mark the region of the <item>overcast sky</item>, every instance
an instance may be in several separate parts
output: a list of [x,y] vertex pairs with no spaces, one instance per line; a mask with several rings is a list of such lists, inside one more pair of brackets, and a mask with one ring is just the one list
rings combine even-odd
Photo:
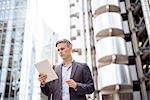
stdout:
[[59,33],[59,37],[67,38],[69,37],[70,27],[69,29],[70,25],[69,27],[70,22],[69,15],[70,14],[69,11],[69,0],[39,0],[39,4],[40,10],[39,10],[42,15],[41,15],[44,19],[46,22],[54,32]]

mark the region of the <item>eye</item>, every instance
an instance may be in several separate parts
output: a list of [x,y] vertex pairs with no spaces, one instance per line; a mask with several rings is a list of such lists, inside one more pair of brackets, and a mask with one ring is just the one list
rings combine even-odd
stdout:
[[65,49],[66,48],[62,48],[58,49],[58,51],[61,51]]

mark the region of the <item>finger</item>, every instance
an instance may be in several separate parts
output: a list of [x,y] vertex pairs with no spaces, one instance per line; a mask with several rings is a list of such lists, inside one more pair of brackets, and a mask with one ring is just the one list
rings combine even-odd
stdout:
[[67,83],[69,83],[73,81],[69,79],[70,80],[66,80]]
[[41,76],[45,74],[41,73],[38,75]]
[[37,79],[41,82],[42,81],[45,81],[47,77],[48,76],[41,76]]
[[47,78],[47,75],[41,74],[40,73],[39,78]]
[[39,76],[45,76],[47,74],[40,73]]

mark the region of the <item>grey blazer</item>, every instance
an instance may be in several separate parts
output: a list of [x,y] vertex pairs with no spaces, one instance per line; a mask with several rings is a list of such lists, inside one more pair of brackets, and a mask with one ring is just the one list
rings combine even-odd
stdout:
[[[94,92],[95,91],[93,79],[89,68],[86,63],[81,63],[73,61],[72,65],[72,69],[70,79],[72,79],[76,81],[77,83],[77,90],[76,92],[73,88],[69,88],[70,98],[70,100],[87,100],[86,98],[86,94],[90,94]],[[62,100],[62,68],[63,64],[55,66],[55,69],[54,67],[56,74],[57,72],[58,78],[59,79],[46,83],[47,84],[43,87],[41,87],[41,91],[46,95],[50,97],[52,96],[52,100]]]

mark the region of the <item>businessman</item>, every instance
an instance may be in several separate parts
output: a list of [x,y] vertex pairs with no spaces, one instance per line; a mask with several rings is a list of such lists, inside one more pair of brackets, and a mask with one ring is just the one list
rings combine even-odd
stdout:
[[86,94],[90,94],[94,92],[95,88],[94,87],[93,79],[89,68],[86,63],[80,63],[73,60],[72,55],[72,45],[70,41],[66,39],[63,39],[56,42],[56,47],[60,56],[61,57],[63,61],[62,64],[58,65],[55,65],[54,68],[55,71],[58,76],[58,79],[51,81],[47,83],[45,81],[47,77],[48,76],[40,72],[38,80],[40,81],[41,85],[41,91],[46,95],[50,97],[52,96],[52,100],[87,100],[86,98]]

